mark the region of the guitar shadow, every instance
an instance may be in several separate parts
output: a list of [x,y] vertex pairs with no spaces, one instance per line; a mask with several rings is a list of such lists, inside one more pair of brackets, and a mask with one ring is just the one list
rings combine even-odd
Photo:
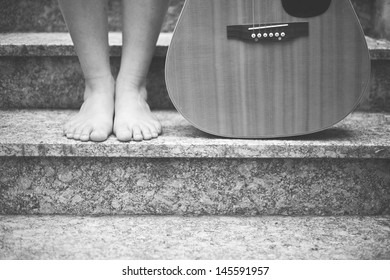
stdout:
[[352,139],[354,135],[355,135],[353,131],[348,129],[336,127],[332,128],[329,128],[325,130],[318,132],[310,134],[300,136],[281,138],[280,139],[288,140],[309,141],[322,141],[341,140],[345,140]]
[[251,141],[255,140],[260,141],[278,140],[283,141],[324,141],[345,140],[352,139],[356,134],[352,130],[344,128],[336,127],[331,128],[318,132],[305,135],[288,137],[278,138],[255,139],[239,138],[234,138],[218,136],[213,135],[202,131],[194,127],[189,127],[186,132],[187,136],[195,138],[204,138],[212,140],[213,139],[224,139],[224,140],[228,139],[246,141],[244,140]]

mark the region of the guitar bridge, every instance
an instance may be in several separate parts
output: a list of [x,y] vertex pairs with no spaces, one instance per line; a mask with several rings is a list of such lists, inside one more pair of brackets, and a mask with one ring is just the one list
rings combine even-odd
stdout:
[[282,23],[262,24],[240,25],[235,25],[227,26],[227,39],[235,39],[250,42],[256,43],[265,42],[279,42],[288,40],[309,35],[309,26],[308,22],[294,22],[290,23]]

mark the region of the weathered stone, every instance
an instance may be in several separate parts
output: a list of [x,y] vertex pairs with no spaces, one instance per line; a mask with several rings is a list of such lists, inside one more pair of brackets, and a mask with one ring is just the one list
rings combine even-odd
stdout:
[[372,31],[372,35],[378,38],[383,38],[390,39],[390,0],[375,0],[373,7],[372,20],[373,29]]
[[[13,108],[79,108],[81,104],[84,90],[84,82],[80,66],[68,34],[27,34],[20,36],[14,34],[0,36],[5,39],[0,42],[0,109]],[[171,36],[163,33],[159,40],[154,59],[149,72],[147,83],[149,94],[148,101],[152,108],[171,109],[173,105],[167,95],[164,76],[165,56]],[[119,70],[121,47],[121,34],[111,34],[110,38],[111,46],[111,56],[112,71],[115,76]]]
[[142,216],[138,217],[114,217],[110,216],[98,217],[38,216],[0,216],[0,238],[1,242],[0,259],[111,259],[142,260],[165,259],[238,260],[270,260],[277,259],[281,260],[292,259],[327,260],[390,259],[390,217],[279,217],[163,217]]
[[[226,159],[145,158],[15,158],[10,158],[0,158],[0,214],[65,214],[74,215],[119,214],[137,215],[141,214],[174,215],[377,215],[390,214],[390,160],[360,159]],[[49,175],[44,171],[49,167],[54,170],[54,175]],[[29,178],[28,184],[19,178]]]
[[375,3],[376,0],[353,0],[351,1],[357,14],[364,31],[366,35],[372,36],[373,32],[374,24],[373,14]]
[[[59,8],[57,0],[0,0],[0,32],[66,32],[67,28],[65,24]],[[108,19],[109,29],[112,31],[117,31],[121,30],[121,0],[110,0],[108,7]],[[164,23],[162,29],[165,32],[172,32],[182,7],[184,0],[172,0]]]
[[24,110],[20,111],[0,111],[1,124],[0,129],[0,156],[7,157],[111,157],[151,158],[219,158],[325,158],[336,159],[340,158],[357,159],[367,158],[376,159],[390,159],[390,114],[380,114],[355,113],[337,125],[325,131],[305,136],[284,139],[260,140],[227,139],[212,136],[202,132],[193,127],[178,112],[162,111],[156,111],[156,115],[161,121],[164,131],[162,136],[152,141],[121,143],[113,136],[103,143],[83,143],[68,139],[62,135],[62,126],[76,111]]
[[[0,57],[75,57],[76,53],[69,33],[11,33],[7,34],[0,34]],[[110,57],[121,57],[122,41],[122,34],[119,32],[109,32]],[[167,50],[172,38],[172,33],[160,33],[154,55],[156,57],[160,57],[165,58]],[[373,44],[375,44],[376,40],[372,40]],[[380,45],[380,49],[385,48]]]
[[[67,30],[56,0],[0,0],[0,32],[66,32]],[[365,32],[370,36],[374,35],[383,36],[383,21],[386,7],[381,3],[389,0],[353,0],[352,2]],[[185,0],[171,0],[170,6],[163,27],[163,32],[172,32],[175,26]],[[120,0],[110,0],[108,8],[108,18],[109,28],[112,32],[121,30],[121,7]]]
[[1,111],[0,144],[0,214],[149,214],[278,215],[369,215],[390,214],[390,129],[389,116],[381,114],[355,114],[334,128],[310,136],[277,140],[236,140],[213,137],[195,129],[176,112],[157,112],[157,117],[162,120],[165,134],[153,141],[121,143],[113,136],[104,143],[82,143],[66,139],[61,132],[61,124],[75,112],[29,111]]

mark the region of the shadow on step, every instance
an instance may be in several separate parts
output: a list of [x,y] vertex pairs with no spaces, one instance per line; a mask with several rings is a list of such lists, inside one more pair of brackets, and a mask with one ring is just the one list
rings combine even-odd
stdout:
[[[300,136],[280,138],[268,139],[257,139],[260,140],[279,140],[300,141],[316,141],[345,140],[353,138],[354,132],[351,130],[344,128],[337,127],[333,127],[323,131],[306,135]],[[206,133],[192,126],[189,126],[179,132],[181,133],[179,134],[194,138],[220,139],[230,139],[224,137],[216,136]],[[254,140],[253,138],[249,140]]]

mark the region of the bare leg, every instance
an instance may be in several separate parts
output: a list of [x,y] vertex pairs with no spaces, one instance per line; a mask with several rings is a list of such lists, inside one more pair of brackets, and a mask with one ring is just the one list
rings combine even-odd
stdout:
[[129,141],[133,139],[137,141],[153,139],[157,137],[161,132],[161,125],[154,115],[152,114],[146,101],[146,78],[154,52],[156,43],[160,32],[162,23],[170,0],[123,0],[123,45],[121,65],[116,84],[115,101],[115,109],[114,132],[120,141]]
[[110,68],[108,38],[107,9],[107,0],[59,0],[60,6],[65,19],[77,52],[85,80],[84,102],[78,114],[66,123],[64,127],[64,133],[68,138],[83,141],[104,141],[112,132],[114,109],[114,93],[115,83],[112,77]]

